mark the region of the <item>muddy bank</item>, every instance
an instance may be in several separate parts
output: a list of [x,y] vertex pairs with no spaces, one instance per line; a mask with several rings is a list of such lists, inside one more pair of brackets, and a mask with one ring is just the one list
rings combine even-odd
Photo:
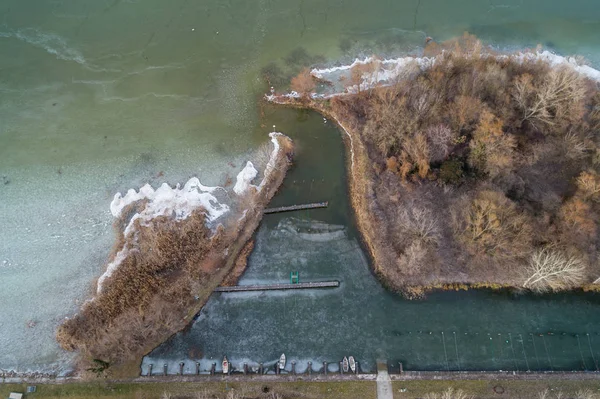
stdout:
[[[293,147],[291,140],[282,134],[271,133],[273,151],[263,161],[256,161],[258,170],[250,161],[239,174],[232,194],[222,189],[202,186],[199,182],[190,180],[183,188],[163,186],[155,191],[145,185],[139,192],[131,190],[124,196],[116,195],[110,210],[118,217],[116,227],[119,232],[115,249],[106,271],[99,279],[97,295],[87,301],[78,314],[64,322],[59,328],[56,337],[63,348],[80,353],[79,372],[107,375],[137,374],[141,357],[175,333],[184,328],[205,303],[212,292],[235,269],[235,274],[243,272],[245,261],[251,250],[251,237],[262,219],[263,211],[283,181],[291,162]],[[263,178],[259,185],[251,184],[260,173]]]

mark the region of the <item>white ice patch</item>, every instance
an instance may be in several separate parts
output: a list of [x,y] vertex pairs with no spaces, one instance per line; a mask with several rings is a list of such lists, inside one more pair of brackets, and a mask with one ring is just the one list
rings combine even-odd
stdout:
[[107,265],[107,269],[104,274],[99,277],[97,285],[97,292],[100,293],[102,289],[102,287],[104,280],[110,277],[117,269],[121,262],[126,258],[129,253],[129,249],[125,245],[124,248],[118,252],[113,260]]
[[[220,203],[211,193],[222,187],[210,187],[202,185],[197,177],[189,179],[182,189],[178,184],[174,189],[164,182],[156,191],[148,184],[141,187],[139,191],[130,188],[124,197],[120,192],[116,194],[110,205],[111,214],[115,217],[120,217],[123,209],[132,203],[142,200],[148,200],[142,211],[132,216],[124,231],[124,237],[129,236],[134,230],[135,221],[139,220],[141,225],[147,226],[151,220],[159,216],[169,216],[174,215],[175,220],[183,220],[190,216],[193,211],[201,207],[206,210],[206,220],[211,223],[230,210],[228,206]],[[97,292],[101,293],[103,282],[110,277],[129,253],[129,249],[126,245],[108,265],[106,271],[98,280]]]
[[245,167],[240,172],[237,176],[236,183],[233,190],[237,195],[241,195],[246,192],[251,185],[251,182],[255,179],[258,174],[258,172],[252,163],[252,162],[248,161]]
[[[121,216],[123,209],[129,205],[138,201],[148,200],[142,211],[133,215],[124,231],[124,236],[128,237],[134,230],[135,222],[139,220],[141,226],[148,226],[150,221],[159,216],[174,216],[176,220],[183,220],[190,216],[193,211],[201,207],[206,210],[206,220],[211,223],[230,210],[228,206],[220,203],[211,193],[218,189],[225,190],[221,187],[210,187],[202,185],[197,177],[189,179],[182,189],[178,184],[174,189],[165,182],[156,190],[148,184],[141,187],[139,191],[132,189],[128,190],[126,194],[117,193],[110,205],[110,210],[113,216],[117,218]],[[242,171],[238,174],[236,183],[233,190],[237,195],[243,195],[250,185],[260,191],[266,183],[268,177],[276,167],[277,158],[279,154],[280,148],[278,137],[284,134],[273,132],[269,134],[274,147],[264,171],[264,177],[259,186],[252,186],[251,182],[259,174],[252,163],[248,162]],[[101,293],[103,282],[110,277],[129,253],[130,249],[126,245],[108,265],[105,273],[99,277],[97,291]],[[241,221],[246,215],[246,209],[240,218]]]
[[258,189],[259,191],[263,188],[267,181],[268,176],[272,173],[274,169],[276,169],[277,158],[279,154],[280,148],[278,137],[285,136],[281,133],[275,132],[271,132],[269,135],[274,147],[271,153],[270,158],[267,164],[263,173],[264,177],[261,183],[259,184]]
[[208,187],[201,184],[197,177],[189,179],[182,189],[178,184],[175,188],[171,188],[167,183],[163,183],[156,191],[148,184],[144,185],[137,193],[134,189],[129,189],[124,197],[119,193],[116,194],[110,206],[110,210],[114,217],[119,217],[123,209],[128,205],[137,201],[144,200],[148,200],[148,204],[144,208],[142,212],[135,215],[130,222],[130,225],[134,219],[141,219],[146,222],[157,216],[166,216],[174,214],[177,220],[182,220],[186,218],[196,209],[200,207],[206,209],[208,222],[213,221],[225,213],[229,210],[228,206],[220,203],[211,193],[220,187]]
[[545,51],[530,53],[520,53],[514,56],[515,59],[521,61],[529,61],[542,60],[553,66],[567,66],[590,79],[595,81],[600,82],[600,71],[586,65],[580,65],[578,61],[573,57],[566,57],[558,55],[546,50]]
[[255,187],[259,193],[267,182],[267,179],[276,167],[277,159],[279,155],[280,147],[278,139],[279,136],[285,136],[281,133],[275,132],[271,132],[269,135],[273,144],[273,149],[271,153],[267,164],[263,173],[263,178],[260,184],[257,187],[251,184],[252,180],[257,176],[258,172],[249,160],[244,168],[237,176],[236,184],[233,189],[236,194],[241,195],[250,187]]
[[[362,60],[357,58],[352,64],[312,70],[311,74],[315,77],[332,83],[337,93],[326,95],[313,94],[314,98],[321,97],[326,98],[341,94],[358,92],[357,85],[345,87],[339,82],[349,81],[352,68],[358,66],[371,65],[370,71],[363,73],[361,77],[361,86],[363,90],[379,85],[390,84],[412,70],[425,70],[433,66],[438,58],[444,55],[434,57],[404,57],[380,60],[373,57],[368,57]],[[573,57],[564,57],[546,50],[546,51],[516,53],[511,55],[482,55],[497,57],[503,59],[508,57],[518,62],[533,61],[540,60],[546,62],[552,66],[566,66],[571,68],[589,79],[600,82],[600,71],[586,65],[582,65]],[[288,97],[295,97],[294,92],[283,96]]]

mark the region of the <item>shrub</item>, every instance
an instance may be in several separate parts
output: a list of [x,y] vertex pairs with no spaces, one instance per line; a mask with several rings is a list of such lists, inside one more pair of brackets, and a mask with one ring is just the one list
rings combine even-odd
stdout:
[[451,159],[446,161],[441,165],[440,170],[440,179],[446,184],[451,184],[455,185],[458,184],[463,176],[463,169],[464,163],[457,159]]
[[522,212],[518,210],[516,205],[501,192],[490,190],[479,191],[472,199],[465,197],[456,203],[453,212],[453,221],[455,233],[458,237],[474,255],[485,255],[497,258],[517,258],[525,256],[531,249],[532,228],[527,216]]

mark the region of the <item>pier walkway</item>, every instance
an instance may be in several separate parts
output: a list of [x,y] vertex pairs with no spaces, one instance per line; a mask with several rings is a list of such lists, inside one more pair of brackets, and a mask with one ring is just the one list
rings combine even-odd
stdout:
[[391,379],[388,373],[387,367],[387,363],[383,361],[377,361],[377,376],[376,380],[377,384],[377,399],[393,399],[393,391],[392,386]]
[[264,214],[269,214],[276,213],[293,211],[309,209],[325,208],[328,206],[328,202],[320,202],[318,203],[313,203],[297,205],[288,206],[272,208],[268,208],[264,210]]
[[290,284],[289,283],[265,285],[249,285],[222,287],[217,287],[214,292],[234,292],[257,291],[279,290],[302,289],[327,288],[334,288],[340,285],[339,281],[324,281],[322,282],[310,282]]

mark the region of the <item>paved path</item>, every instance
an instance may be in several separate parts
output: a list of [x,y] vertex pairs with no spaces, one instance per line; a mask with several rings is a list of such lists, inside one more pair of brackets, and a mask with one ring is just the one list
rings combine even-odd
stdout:
[[377,382],[377,399],[393,399],[393,394],[391,380],[387,370],[384,370],[378,367],[378,372],[376,380]]

